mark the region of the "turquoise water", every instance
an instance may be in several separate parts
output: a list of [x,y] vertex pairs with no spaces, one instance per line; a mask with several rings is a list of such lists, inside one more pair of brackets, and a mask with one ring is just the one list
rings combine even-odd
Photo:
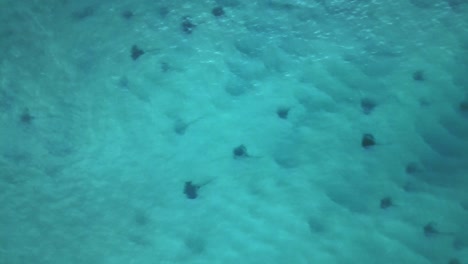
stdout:
[[0,264],[111,263],[283,263],[287,264],[332,263],[468,263],[468,2],[461,0],[402,0],[396,1],[358,0],[166,1],[0,1]]

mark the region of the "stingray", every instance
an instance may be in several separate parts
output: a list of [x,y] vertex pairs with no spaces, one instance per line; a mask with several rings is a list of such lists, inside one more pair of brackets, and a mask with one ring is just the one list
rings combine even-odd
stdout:
[[390,207],[394,206],[393,201],[391,197],[388,196],[383,198],[380,201],[380,208],[382,209],[386,209]]
[[192,21],[190,17],[191,16],[184,16],[181,24],[182,30],[183,32],[187,34],[191,34],[192,32],[196,27],[196,26]]
[[150,49],[146,50],[146,51],[142,49],[138,46],[136,45],[132,45],[130,54],[132,59],[133,60],[135,61],[136,60],[147,52],[152,52],[160,50],[155,48],[154,49]]
[[368,148],[374,146],[376,144],[375,139],[373,135],[369,133],[365,133],[367,134],[363,134],[361,142],[361,146],[364,148]]
[[423,227],[423,231],[426,237],[430,237],[438,235],[445,235],[450,236],[455,234],[452,232],[443,232],[436,228],[436,224],[433,222],[429,222]]
[[212,181],[210,180],[202,184],[195,184],[190,181],[185,182],[184,187],[184,193],[188,199],[196,199],[198,196],[198,190],[202,187],[206,185]]

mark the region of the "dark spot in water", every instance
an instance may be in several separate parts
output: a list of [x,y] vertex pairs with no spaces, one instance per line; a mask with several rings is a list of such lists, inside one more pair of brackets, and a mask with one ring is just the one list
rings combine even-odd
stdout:
[[418,70],[414,72],[413,71],[413,75],[412,73],[413,80],[418,81],[425,81],[425,75],[424,71],[420,70]]
[[307,222],[309,229],[310,230],[312,234],[318,234],[323,233],[326,231],[326,227],[323,222],[319,218],[315,219],[316,218],[309,218]]
[[233,157],[236,158],[240,158],[247,157],[250,155],[248,155],[246,147],[242,144],[233,149]]
[[200,254],[204,251],[206,246],[204,240],[200,239],[202,238],[190,237],[192,238],[188,238],[184,241],[186,246],[190,251],[191,253],[196,254]]
[[186,131],[189,125],[188,123],[180,119],[177,119],[174,124],[174,125],[173,129],[176,134],[181,135],[185,134]]
[[460,113],[464,115],[468,115],[468,100],[464,99],[466,100],[461,101],[458,106],[458,109]]
[[184,193],[188,199],[196,199],[198,196],[198,191],[200,187],[201,186],[197,185],[194,184],[190,181],[186,182],[185,181],[184,188]]
[[419,172],[421,172],[421,170],[422,170],[418,164],[414,162],[411,162],[407,164],[405,168],[405,172],[410,175],[413,175]]
[[456,258],[453,258],[449,260],[448,264],[461,264],[460,260]]
[[427,107],[431,105],[431,101],[429,99],[425,98],[421,97],[423,98],[419,98],[419,101],[418,99],[420,106],[425,107]]
[[19,118],[19,121],[24,124],[26,124],[28,125],[32,123],[35,118],[35,117],[30,114],[29,109],[25,108],[27,109],[24,109]]
[[133,19],[134,13],[130,10],[125,10],[121,13],[121,17],[127,20],[130,20],[132,17]]
[[362,136],[361,145],[364,148],[368,148],[374,146],[376,144],[375,141],[374,136],[371,134],[367,133]]
[[212,14],[216,17],[223,16],[225,14],[224,9],[220,6],[216,7],[212,9]]
[[385,197],[380,200],[380,208],[382,209],[386,209],[392,206],[393,206],[393,201],[391,197]]
[[279,107],[277,110],[277,115],[282,119],[287,119],[288,117],[288,113],[289,115],[290,108],[286,107]]
[[436,223],[430,222],[423,227],[423,231],[426,237],[430,237],[436,235],[440,233],[437,229],[436,230],[435,224]]
[[123,76],[119,78],[118,82],[118,86],[123,89],[129,89],[129,81],[127,77],[125,76]]
[[142,210],[139,210],[135,212],[134,219],[133,219],[136,224],[140,226],[144,226],[148,224],[149,222],[149,218],[147,214]]
[[168,72],[170,69],[170,65],[166,62],[162,62],[160,63],[161,67],[161,71],[164,72]]
[[364,98],[362,99],[361,100],[361,108],[364,114],[369,115],[367,114],[371,114],[374,109],[377,105],[374,101],[368,98]]
[[76,20],[83,20],[90,17],[94,15],[96,10],[94,6],[87,6],[83,8],[75,11],[72,13],[72,17]]
[[468,3],[464,0],[446,0],[449,6],[452,10],[456,12],[461,10],[462,5],[465,3]]
[[192,21],[190,17],[191,16],[184,16],[182,20],[181,27],[183,32],[187,34],[191,34],[196,27],[196,26]]
[[163,18],[164,18],[169,14],[170,10],[168,7],[162,6],[164,7],[160,7],[158,10],[159,15]]
[[132,60],[136,60],[145,53],[145,52],[136,45],[133,45],[131,49],[131,56]]

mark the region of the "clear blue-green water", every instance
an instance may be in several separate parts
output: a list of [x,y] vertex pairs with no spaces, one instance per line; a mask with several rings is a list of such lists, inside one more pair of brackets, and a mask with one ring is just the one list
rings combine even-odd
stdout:
[[461,0],[332,0],[94,1],[0,1],[0,264],[97,263],[101,264],[244,263],[300,264],[321,263],[468,263],[468,17],[468,2]]

